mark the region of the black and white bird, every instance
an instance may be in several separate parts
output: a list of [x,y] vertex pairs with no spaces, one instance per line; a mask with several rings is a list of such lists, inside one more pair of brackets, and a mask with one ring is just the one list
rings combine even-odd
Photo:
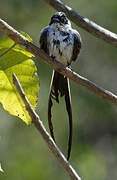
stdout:
[[[56,12],[51,18],[49,25],[42,30],[40,37],[40,48],[42,49],[50,56],[54,59],[62,63],[67,67],[71,64],[72,61],[76,61],[77,58],[81,48],[81,39],[80,35],[76,30],[72,29],[71,24],[66,15],[64,12]],[[69,121],[69,131],[68,150],[67,159],[69,160],[71,150],[72,140],[72,114],[71,101],[71,97],[69,83],[69,79],[59,73],[55,71],[53,71],[52,79],[51,81],[49,97],[48,104],[48,120],[50,132],[53,139],[55,142],[55,140],[51,118],[52,117],[51,110],[53,104],[52,102],[53,98],[58,104],[59,102],[59,97],[65,97],[66,109],[68,113]]]

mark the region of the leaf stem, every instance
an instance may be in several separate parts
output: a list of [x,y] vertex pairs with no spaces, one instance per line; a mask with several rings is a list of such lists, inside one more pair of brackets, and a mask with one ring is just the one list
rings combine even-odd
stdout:
[[4,55],[13,48],[15,47],[16,43],[16,41],[14,44],[1,54],[0,53],[0,57],[2,57]]

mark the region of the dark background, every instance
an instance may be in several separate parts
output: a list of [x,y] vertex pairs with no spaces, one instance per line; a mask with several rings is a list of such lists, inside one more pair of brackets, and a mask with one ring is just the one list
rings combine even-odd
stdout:
[[[74,127],[72,152],[70,161],[73,166],[80,175],[83,180],[117,180],[117,107],[103,100],[72,82],[70,82],[71,86],[73,114],[73,129]],[[44,180],[49,179],[64,180],[69,179],[55,158],[51,153],[42,138],[33,125],[28,127],[19,119],[8,114],[0,105],[0,161],[4,170],[4,174],[0,172],[0,180]],[[78,30],[82,37],[83,44],[79,59],[76,63],[73,63],[72,68],[81,75],[96,83],[100,86],[117,94],[117,54],[116,56],[117,49],[101,40],[94,37],[90,34],[72,24],[72,26]],[[29,34],[32,38],[34,43],[38,45],[39,38],[41,29],[48,25],[50,18],[56,11],[42,0],[0,0],[0,17],[16,29],[21,30]],[[65,3],[72,7],[80,13],[100,25],[116,33],[117,29],[117,0],[106,1],[104,0],[78,0],[80,1],[72,0],[66,0]],[[37,110],[41,119],[48,130],[47,117],[47,104],[49,88],[52,70],[49,66],[37,59],[39,77],[40,81],[39,102]],[[53,121],[57,143],[61,149],[66,155],[67,151],[68,123],[67,113],[65,111],[64,100],[62,99],[60,104],[55,106],[53,109]]]

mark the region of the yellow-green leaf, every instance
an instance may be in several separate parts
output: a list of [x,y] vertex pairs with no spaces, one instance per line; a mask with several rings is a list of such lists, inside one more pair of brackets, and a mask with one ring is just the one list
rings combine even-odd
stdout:
[[[0,101],[2,104],[5,110],[6,110],[11,114],[17,116],[22,119],[25,123],[30,124],[31,120],[29,115],[25,108],[25,106],[14,85],[13,86],[12,74],[15,73],[20,81],[20,82],[29,101],[34,109],[36,108],[37,102],[37,98],[39,87],[39,81],[37,76],[36,75],[36,71],[37,71],[36,67],[34,63],[30,58],[31,58],[31,53],[29,53],[25,50],[20,48],[19,46],[16,46],[4,55],[0,57]],[[7,50],[8,47],[12,45],[9,38],[7,39],[5,36],[6,46],[5,48],[5,42],[1,41],[1,38],[0,41],[0,54]],[[4,39],[3,37],[2,40]]]
[[26,33],[22,31],[19,31],[22,35],[26,37],[29,41],[32,41],[31,37]]
[[[0,49],[4,50],[3,51],[3,52],[13,45],[14,43],[14,41],[12,39],[8,38],[9,37],[5,35],[5,36],[0,37]],[[15,45],[15,47],[13,49],[18,52],[18,51],[23,53],[24,54],[29,57],[33,57],[35,56],[31,53],[22,48],[18,45]],[[22,32],[22,35],[25,35],[25,37],[28,37],[27,39],[29,39],[29,38],[28,35],[27,34]],[[31,37],[30,40],[31,42]]]

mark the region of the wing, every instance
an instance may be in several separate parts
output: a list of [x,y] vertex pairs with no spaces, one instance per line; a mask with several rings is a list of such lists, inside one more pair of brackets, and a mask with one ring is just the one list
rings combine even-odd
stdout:
[[39,44],[40,42],[40,48],[44,50],[48,55],[49,53],[49,52],[47,40],[48,35],[49,31],[47,26],[46,28],[42,30],[40,37]]
[[79,52],[80,54],[81,44],[81,39],[80,35],[77,31],[73,33],[74,40],[73,51],[72,57],[71,60],[74,61],[77,59]]

